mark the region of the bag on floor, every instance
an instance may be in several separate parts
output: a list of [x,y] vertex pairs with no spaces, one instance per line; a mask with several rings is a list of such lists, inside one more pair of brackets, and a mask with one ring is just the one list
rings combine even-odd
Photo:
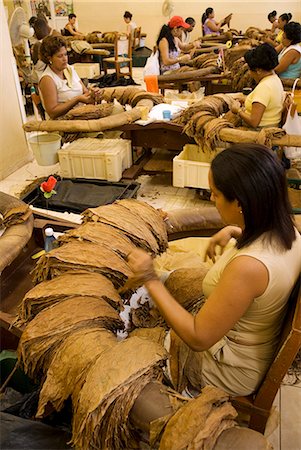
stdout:
[[159,53],[159,52],[157,49],[157,51],[152,53],[147,59],[146,64],[144,67],[143,72],[144,78],[145,76],[154,75],[160,75]]

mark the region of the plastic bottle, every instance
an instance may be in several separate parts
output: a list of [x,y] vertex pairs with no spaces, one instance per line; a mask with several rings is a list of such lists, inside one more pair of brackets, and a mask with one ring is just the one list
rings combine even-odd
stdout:
[[55,243],[56,239],[54,235],[54,230],[50,227],[45,229],[45,239],[44,248],[46,253],[52,250],[52,249],[56,247]]

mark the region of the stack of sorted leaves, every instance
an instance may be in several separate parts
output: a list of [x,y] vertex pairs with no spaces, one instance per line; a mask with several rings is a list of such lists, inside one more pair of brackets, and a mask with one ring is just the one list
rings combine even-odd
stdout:
[[[101,31],[94,31],[92,32],[87,34],[85,38],[88,43],[93,44],[101,42],[102,34]],[[99,37],[100,35],[101,37]]]
[[116,35],[116,32],[106,32],[102,34],[102,38],[100,40],[105,43],[114,43]]
[[167,237],[166,228],[164,224],[163,218],[159,211],[144,203],[133,200],[134,201],[122,201],[109,205],[101,206],[97,208],[90,208],[83,212],[83,222],[98,222],[115,228],[129,238],[135,246],[145,249],[153,254],[157,254],[161,251],[165,250],[167,246]]
[[82,242],[90,242],[105,246],[112,250],[119,255],[124,258],[135,248],[134,244],[130,240],[130,239],[118,230],[107,224],[88,222],[76,228],[68,231],[58,239],[59,243],[73,242],[75,240]]
[[101,89],[99,97],[103,100],[113,103],[114,99],[124,106],[127,104],[129,104],[133,107],[137,105],[138,102],[144,99],[148,99],[152,101],[154,106],[155,105],[163,102],[163,95],[159,94],[148,92],[140,88],[132,87],[115,87],[111,88],[105,88]]
[[[166,417],[167,424],[165,427],[159,446],[159,450],[181,450],[185,449],[190,450],[213,450],[218,438],[224,430],[234,427],[236,425],[235,420],[237,413],[229,401],[229,395],[220,389],[210,386],[206,386],[198,397],[188,401],[182,406],[170,417]],[[159,427],[162,428],[162,422]]]
[[20,200],[2,192],[0,192],[0,226],[8,227],[19,224],[24,223],[32,214],[32,212],[28,205]]
[[82,297],[73,297],[52,306],[40,312],[26,327],[21,337],[18,348],[18,353],[19,359],[22,363],[25,373],[34,378],[38,379],[41,373],[46,373],[49,365],[55,354],[58,347],[67,337],[72,336],[74,332],[80,329],[86,332],[95,327],[104,328],[113,332],[123,328],[123,323],[118,314],[107,302],[102,299],[93,297]]
[[61,410],[66,399],[71,396],[76,400],[79,394],[86,377],[86,373],[91,365],[100,355],[105,350],[113,347],[117,343],[116,336],[110,331],[96,327],[85,329],[79,329],[68,336],[57,348],[53,358],[50,363],[45,380],[40,393],[37,417],[43,417],[47,415],[50,409]]
[[92,448],[121,450],[131,448],[136,448],[137,444],[129,426],[129,413],[136,399],[144,388],[150,381],[162,379],[162,371],[161,367],[167,355],[163,347],[157,343],[135,337],[130,337],[101,353],[97,360],[90,367],[85,376],[85,382],[79,395],[78,401],[73,401],[74,414],[73,419],[73,434],[72,441],[76,448],[87,450]]
[[67,243],[62,246],[51,251],[40,257],[39,261],[32,272],[35,283],[56,277],[66,272],[75,271],[87,271],[99,273],[105,276],[110,280],[116,288],[123,286],[126,280],[132,275],[132,271],[126,262],[117,253],[105,246],[86,241],[84,242],[74,241]]
[[225,128],[232,128],[234,124],[221,116],[228,112],[235,101],[233,96],[225,94],[214,94],[216,95],[207,96],[189,108],[188,108],[177,118],[173,121],[176,123],[184,126],[183,131],[190,137],[194,138],[197,143],[205,150],[203,151],[214,152],[218,148],[226,146],[224,142],[220,140],[219,135],[221,130]]
[[124,199],[116,202],[117,204],[122,206],[131,212],[135,214],[144,221],[156,239],[158,243],[160,252],[164,252],[168,246],[168,239],[166,227],[163,217],[160,211],[154,208],[150,205],[144,202],[132,199]]
[[58,120],[88,120],[97,119],[101,118],[106,117],[112,114],[114,106],[113,103],[100,103],[102,104],[92,105],[93,104],[88,105],[78,106],[71,109],[68,113],[64,115],[59,117]]
[[258,41],[258,45],[263,42],[263,40],[267,37],[271,37],[272,33],[268,30],[263,30],[257,27],[248,27],[246,31],[245,30],[245,35],[246,37],[254,39]]
[[246,52],[252,48],[250,45],[238,45],[225,50],[224,55],[225,59],[225,63],[228,70],[232,70],[233,66],[233,65],[238,59],[243,58]]
[[48,281],[43,281],[27,292],[19,307],[18,318],[14,325],[21,326],[29,322],[42,310],[72,297],[93,297],[105,300],[115,309],[119,312],[122,308],[122,302],[120,297],[110,280],[99,273],[83,272],[78,271],[63,274]]
[[165,282],[165,286],[171,294],[186,310],[191,311],[196,303],[200,301],[203,296],[203,291],[202,286],[203,280],[209,269],[209,266],[204,264],[202,267],[196,268],[183,268],[175,270],[169,275]]

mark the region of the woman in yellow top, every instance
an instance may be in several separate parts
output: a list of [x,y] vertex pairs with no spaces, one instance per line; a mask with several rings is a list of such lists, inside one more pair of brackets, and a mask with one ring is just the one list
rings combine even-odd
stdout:
[[279,31],[276,37],[276,45],[281,44],[282,44],[282,39],[284,31],[284,27],[292,18],[292,14],[290,13],[285,13],[281,15],[280,15],[278,19],[278,25]]
[[252,78],[256,81],[257,85],[253,91],[247,96],[244,103],[244,109],[238,101],[232,108],[232,112],[239,115],[245,124],[252,128],[273,127],[279,126],[282,114],[284,98],[284,89],[279,77],[275,74],[274,70],[278,63],[278,56],[276,50],[270,45],[265,43],[249,51],[243,56],[249,67]]

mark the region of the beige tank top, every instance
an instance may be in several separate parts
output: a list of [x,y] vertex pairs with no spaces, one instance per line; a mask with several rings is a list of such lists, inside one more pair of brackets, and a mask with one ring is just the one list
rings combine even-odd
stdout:
[[[269,274],[269,282],[266,291],[259,297],[255,299],[246,312],[230,331],[226,335],[229,339],[250,345],[271,344],[270,352],[273,352],[273,345],[277,340],[286,308],[287,301],[290,293],[301,271],[301,237],[296,229],[296,238],[290,250],[285,251],[275,244],[269,244],[264,238],[260,238],[249,246],[238,250],[235,245],[226,251],[207,274],[203,282],[203,288],[204,294],[207,299],[216,286],[225,268],[233,259],[243,255],[250,256],[259,260],[266,266]],[[268,348],[266,349],[269,354]]]

